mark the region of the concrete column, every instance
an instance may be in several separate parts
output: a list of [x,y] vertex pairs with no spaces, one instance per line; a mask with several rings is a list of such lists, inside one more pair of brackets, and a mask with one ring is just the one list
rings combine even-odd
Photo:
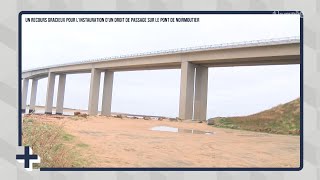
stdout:
[[88,110],[88,114],[91,115],[96,115],[98,114],[98,110],[99,92],[100,84],[101,70],[99,70],[94,68],[91,70],[91,74],[90,91],[89,97]]
[[194,109],[194,120],[206,120],[207,107],[207,103],[208,83],[208,67],[198,66],[196,68],[195,87]]
[[23,79],[22,90],[22,97],[21,101],[22,99],[21,109],[22,113],[25,113],[26,111],[26,107],[27,99],[28,91],[29,79]]
[[114,72],[110,71],[105,71],[104,82],[103,95],[102,104],[101,115],[111,116],[111,110],[112,96],[113,82]]
[[47,86],[46,100],[45,107],[45,114],[52,114],[53,98],[54,94],[55,78],[55,74],[50,72],[49,71]]
[[64,96],[65,92],[66,75],[67,74],[60,74],[59,76],[59,80],[57,96],[56,113],[57,114],[58,114],[62,115],[63,113]]
[[180,95],[179,114],[179,118],[184,119],[192,119],[193,113],[193,107],[194,87],[194,77],[195,67],[192,63],[188,62],[182,62],[181,67],[181,74],[180,91]]
[[37,91],[38,79],[32,79],[32,83],[31,92],[30,102],[29,113],[35,112],[35,108],[36,102]]

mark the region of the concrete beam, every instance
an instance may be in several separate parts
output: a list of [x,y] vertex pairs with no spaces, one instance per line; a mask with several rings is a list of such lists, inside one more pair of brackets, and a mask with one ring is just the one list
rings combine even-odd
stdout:
[[29,113],[35,112],[35,108],[36,102],[37,91],[38,79],[32,79],[32,83],[31,92],[30,102]]
[[103,115],[110,116],[111,114],[112,95],[113,83],[114,72],[110,71],[105,71],[104,82],[103,95],[102,104],[101,115]]
[[252,61],[248,64],[253,64],[258,63],[261,61],[272,61],[268,64],[273,65],[277,65],[277,60],[287,59],[288,63],[293,60],[295,64],[300,62],[295,60],[295,56],[299,58],[300,54],[300,46],[299,42],[294,44],[269,45],[264,46],[244,47],[236,48],[218,49],[205,51],[201,51],[188,53],[189,57],[189,61],[196,62],[197,64],[206,61],[214,64],[214,63],[218,62],[222,63],[227,62],[240,63],[238,62],[246,59]]
[[65,92],[66,76],[66,74],[60,74],[59,77],[58,91],[57,96],[56,113],[57,114],[58,114],[62,115],[63,113],[64,96]]
[[27,99],[28,91],[29,79],[25,78],[24,80],[23,78],[22,91],[22,97],[21,101],[22,99],[21,109],[22,113],[25,113],[26,111],[26,107]]
[[181,63],[181,72],[180,91],[180,95],[179,114],[179,118],[184,119],[192,119],[193,113],[193,107],[194,87],[194,79],[195,65],[194,65],[191,63],[186,61]]
[[195,87],[194,109],[194,120],[206,120],[207,108],[207,104],[208,84],[208,67],[198,66],[196,68]]
[[89,115],[97,115],[98,113],[98,108],[99,94],[100,84],[101,70],[100,70],[93,68],[92,67],[91,71],[90,92],[89,95],[88,112]]
[[49,72],[47,86],[46,100],[45,107],[45,114],[52,114],[53,98],[54,94],[55,78],[55,73]]

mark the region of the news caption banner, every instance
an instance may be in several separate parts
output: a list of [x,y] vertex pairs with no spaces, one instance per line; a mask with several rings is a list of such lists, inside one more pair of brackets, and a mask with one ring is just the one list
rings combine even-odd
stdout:
[[65,18],[65,17],[45,18],[34,17],[32,18],[26,17],[25,19],[24,17],[25,22],[71,22],[69,23],[74,22],[76,23],[81,22],[123,22],[127,23],[130,22],[157,22],[161,23],[170,22],[200,22],[200,18],[197,17],[191,18],[182,17],[178,18],[168,17],[144,18],[146,17],[140,18],[101,18],[95,17],[91,18],[81,17],[77,18],[73,17],[69,17]]

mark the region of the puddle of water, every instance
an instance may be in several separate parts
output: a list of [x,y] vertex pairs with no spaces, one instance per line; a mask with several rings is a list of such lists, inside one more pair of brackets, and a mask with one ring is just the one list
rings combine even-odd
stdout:
[[156,126],[154,127],[153,127],[149,130],[156,131],[173,132],[186,133],[197,134],[201,134],[210,135],[214,134],[213,132],[203,131],[191,129],[184,129],[166,126]]
[[150,129],[154,131],[158,131],[173,132],[179,132],[179,129],[177,128],[166,126],[156,126]]

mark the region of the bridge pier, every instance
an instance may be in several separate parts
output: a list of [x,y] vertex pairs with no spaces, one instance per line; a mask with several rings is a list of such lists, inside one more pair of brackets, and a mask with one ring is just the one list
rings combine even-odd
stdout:
[[181,72],[180,91],[180,97],[179,114],[179,118],[184,119],[192,119],[193,113],[193,107],[194,87],[194,81],[195,65],[189,62],[186,61],[181,63]]
[[89,94],[88,113],[90,115],[97,115],[98,113],[98,108],[99,94],[100,84],[101,70],[94,68],[92,68],[91,71],[90,91]]
[[24,80],[23,78],[22,91],[22,97],[21,102],[22,100],[21,109],[22,113],[25,113],[26,111],[26,106],[27,100],[28,90],[29,80],[30,79],[26,78]]
[[55,73],[49,72],[48,76],[47,89],[46,97],[45,110],[45,114],[52,114],[53,98],[54,94],[55,78]]
[[206,120],[207,102],[208,77],[208,67],[205,67],[193,64],[186,61],[181,63],[181,72],[180,93],[179,116],[179,118],[183,119]]
[[114,71],[105,71],[104,80],[103,95],[102,100],[102,104],[101,115],[103,115],[110,116],[111,114],[112,95],[113,83]]
[[195,87],[194,107],[194,120],[206,120],[207,108],[207,104],[208,84],[208,67],[201,66],[197,66],[196,68]]
[[60,74],[59,76],[59,80],[57,96],[56,110],[56,114],[62,115],[63,113],[64,96],[65,92],[66,76],[66,74]]
[[36,78],[32,79],[31,95],[30,100],[29,113],[31,113],[35,111],[36,99],[37,93],[38,79],[34,79]]

